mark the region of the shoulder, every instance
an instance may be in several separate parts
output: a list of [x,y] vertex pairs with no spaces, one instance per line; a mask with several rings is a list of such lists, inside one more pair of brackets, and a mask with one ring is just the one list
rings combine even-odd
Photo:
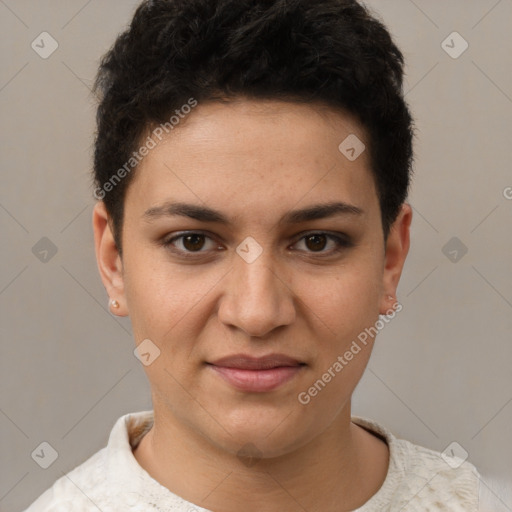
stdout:
[[108,512],[116,510],[114,505],[119,504],[119,492],[128,491],[138,476],[131,450],[131,442],[142,434],[152,419],[151,410],[123,415],[118,419],[112,429],[107,446],[97,452],[84,462],[58,479],[52,486],[42,494],[27,508],[24,512],[79,512],[96,511]]
[[105,457],[106,447],[96,453],[83,463],[71,471],[61,477],[48,489],[41,495],[27,508],[25,512],[68,512],[79,511],[98,510],[98,508],[92,500],[104,491],[104,477]]
[[[429,510],[466,511],[478,511],[478,503],[480,476],[474,465],[459,457],[451,450],[446,454],[418,445],[406,440],[397,438],[383,426],[373,420],[357,417],[352,417],[353,422],[385,439],[390,449],[390,458],[387,476],[380,490],[360,511],[365,512],[372,510],[406,510],[410,512]],[[378,505],[384,508],[373,508]]]
[[477,511],[480,479],[477,469],[469,462],[459,457],[445,454],[417,445],[405,440],[396,440],[397,453],[401,460],[397,461],[398,471],[404,476],[402,487],[407,496],[411,496],[410,504],[426,504],[437,505],[440,511],[444,507],[452,511],[462,510],[467,511]]

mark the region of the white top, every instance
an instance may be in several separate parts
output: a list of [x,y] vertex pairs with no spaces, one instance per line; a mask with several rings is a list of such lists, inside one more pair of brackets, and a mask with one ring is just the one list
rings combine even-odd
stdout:
[[[96,511],[108,512],[121,511],[182,512],[212,512],[179,497],[157,482],[139,465],[132,452],[153,423],[153,411],[143,411],[122,416],[116,422],[111,432],[107,446],[97,452],[85,462],[56,481],[53,486],[41,495],[25,512],[73,512]],[[352,421],[383,438],[389,446],[390,456],[388,472],[381,488],[361,507],[353,512],[419,512],[432,511],[469,512],[478,510],[479,474],[472,464],[457,457],[447,457],[437,452],[397,438],[385,428],[374,421],[352,415]]]

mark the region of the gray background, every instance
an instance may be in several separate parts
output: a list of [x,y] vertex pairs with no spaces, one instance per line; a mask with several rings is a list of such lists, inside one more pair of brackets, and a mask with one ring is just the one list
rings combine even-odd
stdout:
[[[456,440],[469,454],[469,459],[481,471],[486,511],[512,511],[512,444],[509,436],[512,419],[512,199],[511,144],[512,98],[512,0],[373,0],[369,2],[390,29],[407,58],[406,94],[417,123],[415,178],[410,201],[415,211],[412,230],[412,247],[398,293],[404,309],[380,334],[370,365],[355,394],[353,413],[379,420],[398,436],[440,451]],[[20,511],[61,476],[105,445],[114,421],[124,413],[151,408],[149,388],[139,362],[135,359],[129,321],[110,315],[94,257],[91,220],[93,202],[90,175],[95,106],[90,90],[99,59],[129,20],[137,0],[59,0],[0,0],[1,53],[0,84],[2,185],[0,192],[1,267],[0,288],[2,394],[0,402],[0,511]],[[58,451],[58,459],[45,471],[30,456],[44,440]],[[451,58],[441,44],[454,30],[460,33],[470,46],[459,58]],[[45,60],[30,45],[46,30],[60,46]],[[452,53],[462,48],[460,40],[448,38]]]

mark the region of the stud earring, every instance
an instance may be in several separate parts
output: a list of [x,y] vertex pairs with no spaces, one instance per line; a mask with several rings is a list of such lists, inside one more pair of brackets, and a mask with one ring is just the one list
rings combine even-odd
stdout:
[[113,299],[111,299],[110,303],[112,307],[116,309],[119,308],[119,302],[117,300]]

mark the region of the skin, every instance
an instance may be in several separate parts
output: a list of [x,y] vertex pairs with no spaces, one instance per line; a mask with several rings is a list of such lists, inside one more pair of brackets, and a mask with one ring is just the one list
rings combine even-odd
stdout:
[[[378,199],[367,150],[352,163],[337,148],[350,133],[366,142],[366,132],[354,117],[317,106],[274,101],[239,99],[228,104],[202,103],[142,161],[127,192],[122,237],[123,256],[118,253],[103,202],[96,203],[93,221],[99,271],[109,296],[120,303],[113,313],[131,317],[136,345],[149,338],[160,350],[160,356],[144,368],[151,384],[155,423],[134,451],[135,460],[156,480],[180,496],[200,506],[220,512],[299,510],[336,512],[358,508],[379,490],[388,471],[389,451],[385,442],[351,422],[351,396],[367,365],[373,345],[373,339],[305,406],[298,401],[298,393],[308,390],[366,328],[396,305],[396,290],[409,247],[410,207],[405,202],[385,242]],[[305,363],[299,373],[275,390],[260,393],[238,391],[216,374],[206,363],[237,352],[257,356],[280,352]],[[146,211],[177,201],[215,209],[232,221],[230,225],[170,215],[145,215]],[[332,202],[345,202],[362,210],[361,214],[345,213],[295,224],[279,222],[290,211]],[[248,264],[235,250],[250,235],[263,250],[256,260]],[[182,237],[166,247],[163,242],[184,231],[197,231],[208,236],[186,243]],[[247,444],[257,453],[251,466],[236,454]],[[351,243],[336,250],[336,241],[321,236],[325,232],[347,237]],[[307,239],[309,233],[320,234],[320,239]]]

